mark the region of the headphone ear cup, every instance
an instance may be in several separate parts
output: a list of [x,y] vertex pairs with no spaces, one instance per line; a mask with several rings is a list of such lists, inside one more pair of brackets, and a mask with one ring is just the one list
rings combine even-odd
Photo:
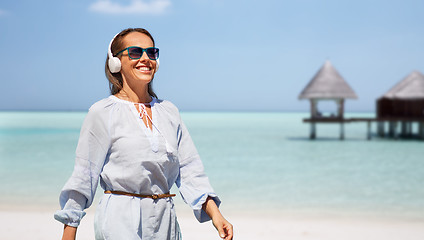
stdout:
[[116,57],[111,57],[113,58],[109,58],[108,63],[109,68],[111,73],[118,73],[121,69],[121,64],[120,59]]
[[156,61],[156,67],[155,72],[157,72],[159,68],[160,63],[158,58]]

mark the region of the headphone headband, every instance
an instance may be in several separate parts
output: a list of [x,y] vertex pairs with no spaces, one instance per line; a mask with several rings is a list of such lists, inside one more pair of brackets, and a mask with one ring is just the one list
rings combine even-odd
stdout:
[[112,44],[115,39],[119,34],[119,33],[115,35],[110,42],[108,48],[108,52],[109,58],[112,58],[113,56],[111,49]]

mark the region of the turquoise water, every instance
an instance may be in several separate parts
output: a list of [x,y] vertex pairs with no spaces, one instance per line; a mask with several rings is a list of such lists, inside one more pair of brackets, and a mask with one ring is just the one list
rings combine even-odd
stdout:
[[[302,118],[307,117],[307,113],[278,113],[184,112],[182,116],[196,144],[211,182],[223,201],[226,208],[238,211],[287,211],[312,213],[317,212],[368,215],[388,217],[403,217],[424,219],[424,141],[412,140],[403,141],[373,138],[370,142],[366,140],[366,123],[352,123],[345,125],[345,141],[338,141],[339,125],[318,125],[318,139],[313,141],[308,140],[309,125],[302,123]],[[85,112],[0,112],[0,205],[58,206],[58,193],[73,170],[74,153]],[[370,117],[372,114],[351,114],[346,117],[357,116]],[[374,133],[377,126],[372,125]]]

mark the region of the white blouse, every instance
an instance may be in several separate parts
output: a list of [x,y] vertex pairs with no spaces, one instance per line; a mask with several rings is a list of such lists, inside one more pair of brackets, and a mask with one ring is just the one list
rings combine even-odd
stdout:
[[[149,195],[167,193],[175,182],[183,199],[192,208],[197,219],[201,222],[211,220],[202,209],[202,205],[206,200],[208,196],[212,197],[219,207],[220,201],[212,188],[204,171],[203,165],[197,151],[176,107],[168,101],[153,99],[151,104],[153,126],[151,130],[140,118],[134,103],[111,96],[94,104],[90,109],[83,123],[76,151],[75,167],[72,175],[65,185],[60,195],[61,210],[55,213],[55,219],[69,226],[77,227],[85,214],[84,210],[91,205],[95,194],[99,179],[101,187],[105,190],[120,191]],[[180,239],[180,232],[176,217],[172,198],[153,199],[109,194],[104,194],[96,210],[95,223],[95,229],[96,239]]]

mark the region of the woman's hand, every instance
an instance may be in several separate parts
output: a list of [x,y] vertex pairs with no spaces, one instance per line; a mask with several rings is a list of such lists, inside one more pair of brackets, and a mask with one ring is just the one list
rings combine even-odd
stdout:
[[76,236],[77,227],[73,227],[66,225],[65,224],[64,229],[62,240],[75,240]]
[[233,238],[233,227],[222,215],[219,210],[217,206],[211,197],[208,197],[206,201],[203,205],[202,208],[208,215],[212,220],[214,226],[217,230],[219,234],[220,237],[225,240],[232,240]]
[[233,238],[233,227],[221,214],[221,217],[219,217],[212,219],[214,225],[218,232],[220,237],[223,239],[228,240],[232,240]]

